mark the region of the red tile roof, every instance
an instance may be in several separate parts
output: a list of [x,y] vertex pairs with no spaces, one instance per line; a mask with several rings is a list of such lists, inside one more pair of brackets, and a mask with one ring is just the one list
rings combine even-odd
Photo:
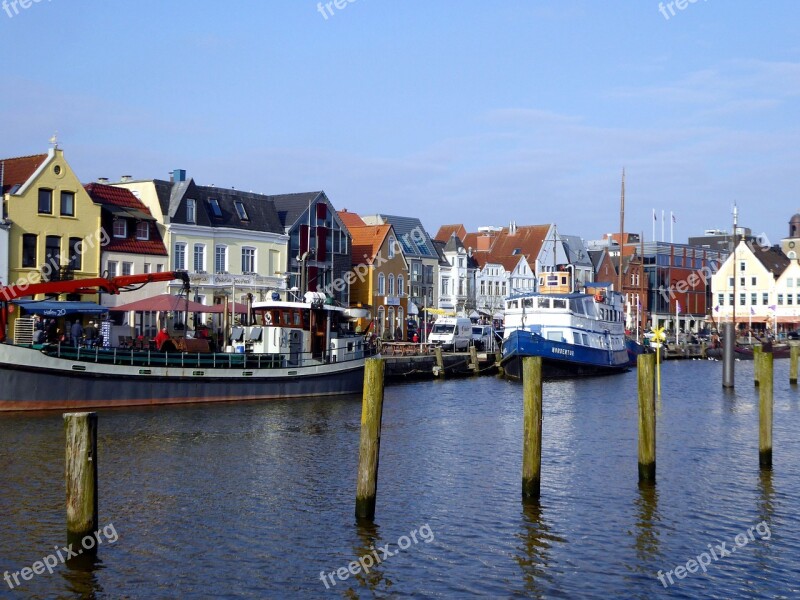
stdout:
[[93,201],[98,204],[108,204],[125,207],[135,208],[151,216],[149,209],[128,189],[97,183],[91,183],[84,186]]
[[366,225],[362,227],[348,227],[352,237],[352,265],[365,264],[371,264],[383,244],[386,237],[391,229],[391,225],[376,225],[372,226]]
[[[167,251],[155,221],[143,221],[148,224],[149,240],[142,240],[135,237],[135,227],[129,227],[129,236],[125,238],[119,238],[111,237],[107,245],[103,247],[104,251],[163,256],[168,256]],[[91,183],[84,186],[92,201],[102,206],[117,206],[134,209],[152,217],[150,210],[128,189],[95,183]],[[103,220],[112,218],[107,213]]]
[[367,224],[355,213],[348,212],[347,210],[337,211],[338,216],[348,229],[349,230],[355,227],[363,227]]
[[447,242],[454,233],[463,243],[467,233],[463,224],[454,224],[452,225],[444,225],[440,227],[434,239],[438,241]]
[[0,159],[0,171],[2,174],[2,193],[5,194],[15,185],[22,185],[28,180],[47,158],[47,154],[36,155],[5,159]]

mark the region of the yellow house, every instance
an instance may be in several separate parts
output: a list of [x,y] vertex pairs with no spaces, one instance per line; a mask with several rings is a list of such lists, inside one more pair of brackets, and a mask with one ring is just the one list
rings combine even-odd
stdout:
[[[4,216],[10,221],[8,259],[9,283],[35,283],[60,279],[83,279],[98,276],[101,247],[108,239],[107,233],[102,230],[100,207],[93,202],[63,156],[63,149],[53,148],[46,154],[0,160],[0,181],[2,185]],[[77,300],[96,301],[96,294],[85,298],[71,298]]]
[[353,270],[348,276],[351,280],[350,299],[353,306],[371,307],[371,318],[367,320],[360,320],[358,324],[364,331],[369,325],[369,321],[373,321],[371,332],[384,339],[397,338],[398,329],[400,341],[405,341],[407,336],[406,321],[408,314],[408,294],[407,279],[409,266],[402,252],[392,226],[388,224],[378,225],[367,225],[355,214],[340,210],[338,214],[352,235],[352,258]]

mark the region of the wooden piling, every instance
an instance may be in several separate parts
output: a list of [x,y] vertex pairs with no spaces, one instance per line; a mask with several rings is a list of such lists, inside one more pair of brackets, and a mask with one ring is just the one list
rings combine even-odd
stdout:
[[439,377],[444,378],[445,374],[442,346],[436,346],[434,350],[436,365],[438,372],[435,374]]
[[725,388],[733,388],[735,376],[735,332],[733,322],[722,323],[723,339],[723,367],[722,386]]
[[470,353],[473,375],[479,375],[480,371],[480,366],[477,353],[477,349],[474,345],[470,347]]
[[639,430],[638,439],[638,471],[640,483],[654,483],[656,479],[656,428],[654,378],[655,370],[655,356],[651,354],[642,354],[637,357]]
[[522,371],[523,387],[523,421],[524,433],[522,487],[522,494],[524,499],[538,499],[540,494],[541,455],[542,441],[542,357],[523,357]]
[[495,364],[498,370],[498,375],[502,376],[504,374],[504,370],[501,365],[502,357],[502,352],[501,348],[497,348],[495,352]]
[[790,361],[789,380],[790,384],[795,385],[798,383],[798,357],[800,354],[800,346],[798,342],[790,342]]
[[378,358],[366,359],[363,391],[359,459],[356,496],[356,519],[374,520],[377,488],[383,396],[384,398],[384,380],[385,360]]
[[769,352],[763,352],[759,362],[759,464],[762,469],[772,469],[772,447],[773,411],[773,354]]
[[763,347],[759,344],[753,345],[753,357],[754,363],[753,367],[754,386],[757,387],[759,386],[759,361],[763,353]]
[[[66,444],[65,465],[67,527],[67,543],[73,545],[73,549],[81,548],[81,540],[86,536],[92,536],[99,526],[98,518],[97,423],[97,413],[91,412],[85,413],[67,413],[63,415]],[[90,550],[84,549],[84,553],[96,553],[96,545]]]

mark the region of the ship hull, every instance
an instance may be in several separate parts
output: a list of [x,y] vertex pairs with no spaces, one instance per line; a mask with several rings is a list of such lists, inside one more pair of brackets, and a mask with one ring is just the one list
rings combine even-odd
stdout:
[[231,355],[228,364],[222,356],[217,366],[152,365],[133,357],[130,365],[92,362],[90,355],[81,360],[52,356],[34,348],[0,344],[0,412],[34,410],[62,410],[256,400],[267,400],[342,395],[360,393],[363,387],[364,358],[344,362],[291,367],[260,368],[242,355]]
[[631,359],[627,350],[612,351],[547,340],[537,334],[521,329],[512,331],[504,341],[501,364],[506,377],[517,380],[522,380],[522,359],[529,356],[542,356],[543,379],[557,379],[615,374],[629,370]]

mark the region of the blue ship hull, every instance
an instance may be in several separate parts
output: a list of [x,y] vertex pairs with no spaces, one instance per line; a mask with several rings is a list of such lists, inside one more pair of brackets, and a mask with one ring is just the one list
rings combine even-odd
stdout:
[[521,328],[511,332],[503,342],[501,364],[507,377],[521,380],[522,366],[522,358],[529,356],[541,356],[543,360],[543,377],[549,379],[566,378],[620,373],[628,370],[631,365],[631,357],[628,349],[614,351],[548,340],[537,334]]

